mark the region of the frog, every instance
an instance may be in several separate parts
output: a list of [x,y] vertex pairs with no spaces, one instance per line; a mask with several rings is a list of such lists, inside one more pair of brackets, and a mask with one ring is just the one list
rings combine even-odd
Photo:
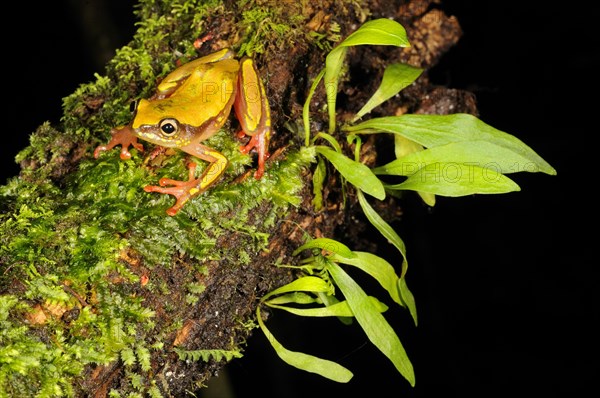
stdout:
[[175,216],[188,201],[206,191],[221,179],[229,163],[228,159],[220,152],[203,144],[220,130],[226,122],[233,108],[241,129],[237,137],[250,137],[245,145],[240,146],[241,153],[258,152],[257,167],[253,177],[260,180],[265,172],[265,162],[269,157],[268,146],[272,130],[270,108],[265,89],[254,60],[247,56],[237,59],[233,50],[226,48],[182,64],[159,82],[155,93],[151,97],[132,102],[133,117],[129,123],[111,129],[111,139],[107,144],[96,147],[93,154],[96,159],[103,153],[121,144],[120,159],[125,160],[131,159],[130,146],[143,153],[144,147],[138,139],[157,145],[157,149],[172,148],[177,149],[209,163],[201,175],[196,177],[197,164],[193,161],[188,162],[188,181],[160,178],[158,185],[146,185],[144,191],[173,195],[177,201],[165,212],[171,216]]

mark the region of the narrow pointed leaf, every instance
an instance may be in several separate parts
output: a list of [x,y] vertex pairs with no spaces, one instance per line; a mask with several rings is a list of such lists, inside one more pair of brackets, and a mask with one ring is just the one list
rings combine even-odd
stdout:
[[312,83],[303,106],[303,123],[305,138],[305,145],[307,148],[310,144],[310,104],[313,96],[317,88],[319,83],[322,79],[324,75],[326,69],[322,69],[320,73],[316,76]]
[[321,138],[327,141],[336,152],[341,153],[342,153],[342,151],[341,147],[336,138],[329,134],[322,132],[320,132],[315,135],[313,142]]
[[259,309],[257,309],[257,319],[261,329],[279,357],[285,362],[301,370],[317,374],[334,381],[344,383],[349,381],[353,376],[352,372],[335,362],[323,359],[307,354],[286,349],[270,332],[262,320]]
[[416,80],[424,70],[405,64],[396,63],[390,65],[385,69],[380,86],[373,95],[357,113],[353,120],[354,121],[359,119],[387,100],[393,97]]
[[371,45],[389,45],[401,47],[409,47],[410,45],[406,32],[403,26],[397,22],[393,20],[385,18],[378,19],[365,22],[361,27],[347,37],[344,41],[338,45],[342,46]]
[[507,177],[491,169],[482,168],[477,166],[454,163],[436,163],[425,166],[411,175],[403,182],[399,184],[387,186],[389,190],[408,190],[428,192],[434,194],[442,196],[455,197],[476,194],[497,194],[511,192],[520,190],[519,186],[513,181]]
[[270,298],[264,302],[269,305],[273,304],[280,305],[292,303],[297,304],[320,304],[320,300],[315,297],[300,291],[297,291],[281,295],[276,297]]
[[429,164],[442,162],[447,163],[459,163],[467,165],[473,165],[494,170],[500,173],[505,174],[516,172],[537,170],[537,166],[528,158],[523,156],[521,152],[516,152],[511,149],[493,142],[480,140],[455,142],[412,153],[372,170],[376,174],[399,175],[409,175]]
[[312,239],[296,249],[293,253],[294,256],[298,254],[304,250],[316,248],[325,250],[332,253],[336,253],[344,257],[354,257],[354,253],[348,247],[341,243],[332,239],[326,238],[315,238],[317,239]]
[[421,198],[425,204],[431,207],[435,206],[436,201],[436,197],[435,194],[427,192],[417,191],[417,193]]
[[386,221],[371,207],[366,198],[360,191],[357,195],[361,206],[367,218],[388,241],[398,249],[402,256],[401,271],[403,277],[406,273],[408,264],[407,263],[406,248],[402,239]]
[[[423,146],[402,136],[398,134],[394,134],[394,151],[397,159],[399,159],[410,154],[424,150]],[[418,194],[427,205],[432,207],[435,205],[436,199],[435,195],[430,193],[424,192],[417,192]],[[374,168],[373,173],[378,174]]]
[[383,18],[366,22],[331,51],[326,58],[324,81],[327,98],[329,118],[329,133],[333,133],[335,129],[335,109],[338,83],[348,46],[365,45],[389,45],[401,47],[406,47],[410,45],[404,28],[398,23],[389,19]]
[[346,180],[362,191],[382,201],[385,197],[385,190],[381,182],[368,167],[361,163],[353,160],[325,146],[317,146],[316,151],[327,158]]
[[400,294],[400,296],[405,305],[409,310],[416,326],[418,325],[418,320],[416,304],[413,293],[409,289],[406,283],[406,279],[403,277],[398,280],[398,287]]
[[331,290],[331,286],[321,278],[313,276],[306,276],[296,279],[289,283],[274,290],[263,296],[262,301],[266,300],[273,296],[293,292],[301,291],[316,292],[314,293],[323,292],[327,292]]
[[325,68],[324,81],[327,99],[327,105],[329,120],[329,133],[332,134],[335,130],[336,99],[338,88],[338,84],[344,62],[345,56],[347,52],[347,48],[343,46],[338,46],[331,51],[326,58],[326,64]]
[[[478,143],[482,147],[478,150],[475,143],[475,149],[484,153],[493,154],[497,152],[497,156],[504,156],[509,153],[514,157],[514,164],[510,165],[505,172],[525,171],[534,172],[542,172],[552,175],[556,175],[556,170],[527,145],[514,136],[496,129],[472,115],[466,114],[438,115],[417,115],[407,114],[400,116],[394,116],[371,119],[356,125],[345,127],[345,130],[359,134],[367,134],[379,132],[387,132],[401,135],[428,148],[432,148],[449,144],[469,141]],[[498,162],[502,159],[495,158],[494,161]]]
[[376,280],[389,294],[392,299],[398,304],[403,305],[399,293],[397,284],[399,278],[395,271],[394,267],[388,262],[382,258],[371,253],[365,252],[355,251],[356,257],[351,259],[338,256],[331,257],[331,261],[344,264],[351,265],[364,271]]
[[354,252],[357,256],[352,259],[341,258],[337,256],[331,259],[333,261],[354,266],[362,270],[373,277],[388,292],[390,296],[395,302],[408,309],[416,326],[418,323],[417,312],[417,308],[414,297],[406,284],[406,280],[403,276],[399,278],[396,273],[392,265],[382,258],[371,253],[361,252]]
[[[354,315],[346,300],[328,306],[311,308],[302,308],[292,307],[276,304],[270,301],[265,302],[268,306],[286,311],[299,316],[318,317],[328,317],[332,316],[341,317],[353,317]],[[372,305],[376,308],[378,312],[385,312],[388,308],[385,304],[381,302],[375,297],[369,296],[369,298],[372,302]]]
[[[318,293],[318,296],[321,300],[325,306],[330,306],[336,304],[340,302],[334,295],[329,295],[325,293]],[[351,325],[353,321],[353,317],[338,317],[339,321],[346,325]]]
[[371,342],[393,363],[396,368],[409,382],[413,387],[415,383],[414,369],[397,335],[381,313],[376,310],[361,287],[338,265],[328,261],[326,267],[332,277],[346,299],[356,319],[364,331]]
[[313,186],[313,196],[312,203],[317,211],[321,210],[322,206],[323,196],[323,184],[325,180],[326,176],[326,166],[324,160],[320,157],[319,157],[314,171],[312,180]]

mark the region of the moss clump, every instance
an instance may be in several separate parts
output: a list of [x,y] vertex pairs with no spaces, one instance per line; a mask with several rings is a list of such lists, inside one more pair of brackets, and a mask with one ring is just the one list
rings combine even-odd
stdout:
[[[245,155],[234,155],[237,143],[223,132],[210,142],[226,153],[231,152],[232,165],[221,184],[191,201],[173,218],[163,213],[173,199],[165,195],[144,193],[142,187],[158,178],[150,168],[142,167],[143,159],[136,153],[130,161],[120,161],[115,150],[103,155],[100,160],[85,160],[59,192],[25,203],[28,199],[21,194],[28,183],[14,181],[1,190],[3,200],[16,206],[12,215],[2,214],[0,229],[4,273],[0,290],[18,292],[1,296],[0,319],[2,323],[0,359],[0,396],[55,396],[70,395],[72,382],[86,365],[107,364],[119,359],[144,379],[140,392],[150,387],[149,357],[157,343],[163,343],[181,323],[177,312],[184,301],[193,304],[203,297],[203,283],[210,275],[206,264],[216,260],[235,263],[242,247],[245,259],[267,249],[269,230],[277,218],[290,206],[299,204],[297,194],[303,185],[300,175],[303,168],[311,163],[315,154],[309,149],[291,152],[284,158],[270,164],[267,175],[258,181],[251,177],[237,182],[235,173],[248,162]],[[161,170],[169,174],[185,174],[183,157],[176,155],[164,160]],[[156,283],[166,280],[160,275],[176,271],[172,267],[177,263],[186,272],[178,272],[178,282],[165,286]],[[156,324],[156,310],[173,313],[172,327]],[[217,244],[221,236],[235,236],[238,249],[234,252]],[[48,391],[50,380],[60,380]],[[164,302],[157,306],[158,294]]]

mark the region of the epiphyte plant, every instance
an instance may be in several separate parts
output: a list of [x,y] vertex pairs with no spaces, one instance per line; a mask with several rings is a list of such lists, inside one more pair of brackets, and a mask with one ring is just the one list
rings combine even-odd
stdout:
[[[411,114],[378,117],[359,122],[364,116],[414,82],[424,70],[406,64],[396,63],[387,66],[378,89],[348,123],[338,126],[335,108],[339,82],[348,48],[359,45],[410,46],[405,29],[398,23],[389,19],[378,19],[367,22],[341,42],[327,55],[324,67],[314,79],[303,108],[304,146],[313,148],[318,156],[313,175],[313,204],[317,210],[323,206],[321,193],[326,176],[325,159],[339,172],[343,180],[354,187],[358,201],[367,219],[401,255],[400,271],[384,259],[372,253],[353,251],[341,242],[326,238],[310,239],[293,254],[310,253],[296,267],[299,275],[296,280],[269,293],[262,298],[261,304],[302,316],[324,317],[333,315],[344,322],[354,318],[371,342],[389,359],[401,375],[414,387],[415,383],[414,369],[397,335],[383,315],[388,308],[384,301],[370,295],[345,271],[343,265],[358,268],[375,279],[387,292],[394,303],[407,309],[417,326],[417,312],[415,300],[406,283],[408,264],[405,244],[392,227],[369,204],[368,195],[378,201],[407,190],[417,192],[426,204],[434,207],[436,195],[454,197],[476,194],[495,194],[521,190],[519,186],[504,174],[523,171],[556,174],[555,169],[518,138],[491,127],[476,117],[468,114],[433,115]],[[267,328],[262,320],[259,306],[256,313],[260,327],[281,359],[293,366],[339,382],[347,382],[353,377],[352,372],[337,363],[311,355],[286,349]],[[396,159],[371,169],[360,161],[361,136],[370,134],[393,134]],[[321,81],[324,82],[327,99],[328,131],[310,134],[310,102]],[[346,156],[334,135],[339,129],[354,146],[354,158]],[[389,184],[379,178],[384,175],[404,178],[399,184]],[[317,140],[324,141],[329,145],[316,145]]]

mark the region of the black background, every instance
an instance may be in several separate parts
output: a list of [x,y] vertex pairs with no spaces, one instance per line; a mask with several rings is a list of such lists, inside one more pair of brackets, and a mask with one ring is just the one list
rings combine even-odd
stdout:
[[[405,312],[392,309],[388,315],[415,366],[418,386],[411,388],[366,340],[360,331],[325,320],[299,320],[277,312],[268,325],[285,346],[338,361],[356,373],[353,381],[343,386],[297,370],[280,362],[260,332],[250,339],[244,358],[232,362],[201,396],[243,397],[258,394],[264,397],[328,396],[334,393],[386,397],[480,397],[521,396],[560,397],[593,396],[599,369],[599,298],[597,260],[592,262],[596,213],[592,161],[596,155],[594,144],[598,129],[592,122],[597,115],[597,78],[599,62],[599,13],[578,2],[553,5],[544,1],[512,2],[444,1],[441,7],[458,18],[465,33],[462,39],[430,73],[436,83],[475,92],[483,121],[519,137],[557,169],[559,175],[523,174],[511,175],[523,190],[513,194],[439,199],[434,209],[427,209],[416,200],[405,203],[405,218],[398,228],[408,247],[410,265],[408,282],[416,297],[419,313],[419,327],[412,326]],[[103,73],[103,65],[112,55],[111,50],[127,44],[133,33],[132,1],[58,1],[32,5],[20,2],[7,18],[16,19],[18,28],[3,24],[3,138],[1,183],[19,172],[13,156],[28,143],[28,135],[44,121],[59,122],[62,97],[72,93],[79,84],[93,80],[93,72]],[[85,34],[93,20],[84,23],[83,13],[91,11],[111,22],[101,36],[89,40]]]

